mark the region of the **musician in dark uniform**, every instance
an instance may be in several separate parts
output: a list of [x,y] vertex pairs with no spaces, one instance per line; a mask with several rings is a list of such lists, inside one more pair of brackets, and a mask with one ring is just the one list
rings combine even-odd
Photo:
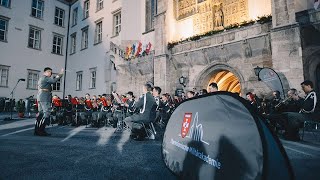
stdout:
[[128,99],[124,105],[127,108],[126,117],[133,115],[136,109],[135,107],[135,103],[136,103],[134,98],[135,98],[133,94],[134,93],[130,91],[127,93],[127,97]]
[[38,92],[37,96],[38,106],[38,110],[39,112],[37,118],[36,118],[34,135],[42,136],[46,136],[50,135],[45,130],[45,126],[47,121],[49,121],[51,109],[52,95],[51,90],[52,92],[52,87],[51,85],[55,83],[62,77],[64,73],[64,69],[61,69],[60,73],[56,76],[53,78],[51,78],[52,74],[52,69],[49,67],[45,67],[44,70],[43,76],[39,78],[38,85]]
[[133,123],[137,122],[138,124],[139,122],[148,123],[154,121],[154,120],[156,116],[156,109],[157,105],[154,98],[152,94],[151,95],[152,88],[150,84],[146,84],[144,85],[143,86],[143,94],[140,98],[136,103],[135,106],[135,108],[140,109],[139,114],[135,114],[124,119],[124,121],[128,127],[128,128],[132,130],[133,124]]
[[307,120],[318,120],[319,116],[318,112],[319,104],[317,106],[317,96],[314,90],[313,89],[313,84],[311,81],[307,80],[303,82],[302,81],[301,86],[303,91],[305,92],[306,96],[304,99],[303,103],[299,112],[287,112],[280,114],[282,116],[282,120],[278,120],[278,123],[284,126],[285,130],[285,137],[287,140],[291,140],[296,141],[300,139],[299,136],[299,129],[302,123]]

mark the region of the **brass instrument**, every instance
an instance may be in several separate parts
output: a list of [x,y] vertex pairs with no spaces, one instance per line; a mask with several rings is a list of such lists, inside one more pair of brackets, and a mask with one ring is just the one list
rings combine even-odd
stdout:
[[281,100],[276,106],[275,104],[274,108],[278,108],[283,104],[287,102],[287,101],[291,99],[291,97],[289,97],[285,98],[282,102]]

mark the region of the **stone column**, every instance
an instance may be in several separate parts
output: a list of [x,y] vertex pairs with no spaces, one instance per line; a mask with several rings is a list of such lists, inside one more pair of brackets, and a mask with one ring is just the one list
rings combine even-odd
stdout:
[[167,0],[158,0],[158,5],[157,14],[155,17],[155,23],[154,27],[155,31],[155,42],[154,47],[155,51],[154,62],[154,82],[155,86],[158,86],[162,88],[163,92],[167,92],[169,89],[168,77],[169,71],[169,67],[167,49],[167,43],[166,25],[167,27],[166,20]]
[[272,0],[272,15],[273,27],[271,31],[272,60],[273,67],[275,71],[279,74],[285,87],[285,91],[289,88],[295,88],[299,89],[300,84],[303,80],[303,71],[302,54],[299,25],[296,23],[295,16],[295,4],[294,0]]

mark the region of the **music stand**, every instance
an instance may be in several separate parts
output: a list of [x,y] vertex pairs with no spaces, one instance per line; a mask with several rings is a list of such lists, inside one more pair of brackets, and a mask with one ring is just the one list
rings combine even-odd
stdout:
[[10,117],[7,117],[3,119],[6,121],[11,120],[15,120],[12,118],[13,108],[15,107],[12,107],[13,98],[14,96],[14,92],[17,86],[20,81],[25,81],[25,79],[21,79],[23,78],[19,79],[18,80],[16,84],[10,94],[11,95],[10,108]]

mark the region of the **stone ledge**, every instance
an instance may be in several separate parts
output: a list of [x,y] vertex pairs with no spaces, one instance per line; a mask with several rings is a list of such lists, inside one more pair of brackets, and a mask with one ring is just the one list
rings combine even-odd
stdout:
[[229,30],[224,32],[200,39],[200,40],[186,42],[181,44],[179,44],[172,48],[172,54],[177,54],[186,51],[193,51],[200,48],[204,48],[221,45],[248,39],[256,37],[265,35],[269,33],[271,29],[271,23],[266,23],[264,24],[254,24],[254,25],[242,28]]

